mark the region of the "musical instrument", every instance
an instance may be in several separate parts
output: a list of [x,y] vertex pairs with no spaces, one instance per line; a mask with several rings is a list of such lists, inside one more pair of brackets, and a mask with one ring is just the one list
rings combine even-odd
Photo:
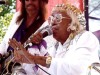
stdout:
[[[9,62],[9,63],[6,63],[6,68],[4,64],[5,64],[4,62],[9,56],[13,55],[13,51],[12,50],[8,52],[8,51],[6,55],[2,56],[2,58],[1,59],[0,62],[1,62],[0,64],[3,63],[2,65],[4,66],[4,67],[2,67],[2,74],[0,74],[0,75],[11,75],[12,72],[12,70],[14,66],[18,65],[17,66],[20,66],[20,64],[19,63],[15,63],[15,62]],[[29,46],[32,46],[33,44],[31,38],[33,38],[33,34],[28,38],[28,40],[23,44],[24,45],[24,48],[28,48]],[[42,30],[47,29],[47,32],[49,31],[50,33],[48,33],[48,35],[51,35],[53,33],[50,31],[49,27],[47,26],[41,29],[38,32],[41,32],[44,33],[44,31]],[[46,35],[44,34],[44,37],[47,36],[47,33],[46,33]],[[13,59],[9,61],[12,61]],[[46,30],[45,30],[46,31]],[[4,74],[5,73],[5,74]]]
[[10,57],[9,56],[13,54],[13,51],[10,51],[5,54],[6,55],[1,56],[0,60],[1,68],[2,66],[0,73],[0,75],[11,75],[12,71],[12,67],[17,66],[15,65],[20,66],[20,64],[15,62],[12,62],[13,58],[9,61],[6,62],[6,59]]

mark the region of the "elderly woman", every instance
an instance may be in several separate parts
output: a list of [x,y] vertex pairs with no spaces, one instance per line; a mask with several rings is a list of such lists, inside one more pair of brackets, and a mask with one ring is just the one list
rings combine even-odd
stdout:
[[[86,31],[85,28],[85,19],[81,11],[74,6],[67,4],[61,4],[57,5],[53,8],[52,13],[48,20],[49,24],[52,26],[53,36],[57,41],[53,47],[52,47],[48,50],[49,56],[45,57],[46,56],[34,56],[28,53],[25,48],[24,49],[20,42],[18,42],[15,40],[10,40],[9,44],[14,48],[15,48],[15,57],[16,61],[21,62],[35,64],[33,63],[38,64],[48,68],[48,72],[52,75],[86,75],[87,73],[88,68],[92,63],[97,62],[99,61],[98,52],[99,46],[99,42],[95,36],[90,31]],[[19,50],[16,50],[16,47],[19,47]],[[21,58],[25,56],[28,58]]]

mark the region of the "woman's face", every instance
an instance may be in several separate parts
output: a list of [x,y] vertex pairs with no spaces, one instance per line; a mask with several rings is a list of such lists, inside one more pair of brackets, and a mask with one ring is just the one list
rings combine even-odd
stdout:
[[25,7],[28,14],[37,14],[39,10],[39,0],[25,0]]
[[67,30],[68,27],[71,22],[71,20],[69,16],[64,12],[61,12],[57,11],[59,12],[56,11],[52,13],[48,20],[51,26],[52,26],[53,36],[55,39],[63,43],[65,42],[69,35],[69,32]]

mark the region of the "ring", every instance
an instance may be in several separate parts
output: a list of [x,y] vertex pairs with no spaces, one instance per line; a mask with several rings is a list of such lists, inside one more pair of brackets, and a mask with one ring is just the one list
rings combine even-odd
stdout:
[[16,46],[16,50],[19,50],[18,46],[17,48]]

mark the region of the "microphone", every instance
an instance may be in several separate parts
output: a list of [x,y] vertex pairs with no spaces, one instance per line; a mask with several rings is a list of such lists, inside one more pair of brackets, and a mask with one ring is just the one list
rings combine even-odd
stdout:
[[[48,36],[52,35],[53,31],[52,33],[51,25],[50,27],[49,25],[45,27],[40,29],[36,32],[34,33],[36,33],[40,32],[42,35],[44,39],[47,35]],[[30,36],[28,40],[24,43],[24,47],[27,48],[30,46],[35,45],[37,45],[35,43],[31,42],[31,38],[33,37],[34,34],[32,34],[32,36]]]
[[10,5],[8,4],[10,4],[8,0],[4,1],[6,0],[0,0],[0,4]]
[[50,36],[52,34],[52,30],[50,26],[47,26],[39,30],[40,34],[41,32],[44,39],[46,36]]

